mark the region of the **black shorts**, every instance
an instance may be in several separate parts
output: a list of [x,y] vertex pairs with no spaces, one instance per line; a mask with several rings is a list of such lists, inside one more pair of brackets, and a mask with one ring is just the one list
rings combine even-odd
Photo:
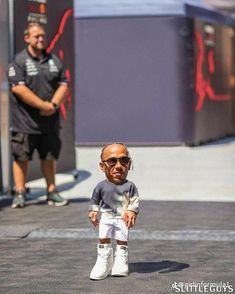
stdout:
[[39,155],[40,159],[45,160],[54,160],[58,159],[61,148],[61,141],[57,133],[37,134],[28,134],[17,132],[12,132],[11,142],[12,150],[12,154],[15,160],[24,161],[31,160],[35,149],[37,150]]

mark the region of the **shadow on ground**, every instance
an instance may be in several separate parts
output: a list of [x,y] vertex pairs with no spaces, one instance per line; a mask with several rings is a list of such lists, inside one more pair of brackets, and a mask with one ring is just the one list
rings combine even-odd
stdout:
[[[72,189],[73,187],[77,185],[91,176],[91,173],[83,170],[84,171],[79,171],[79,172],[78,176],[74,177],[74,180],[72,181],[61,184],[58,184],[57,187],[58,191],[61,192]],[[27,196],[27,199],[31,200],[42,196],[45,195],[46,195],[46,190],[45,188],[37,187],[33,187],[35,188],[30,188],[29,192]],[[72,174],[75,172],[69,172],[65,174]]]
[[[46,201],[44,200],[38,199],[36,196],[35,198],[31,198],[26,202],[26,206],[32,206],[37,205],[42,206],[46,205],[46,206],[48,205]],[[83,197],[78,197],[80,198],[75,198],[69,199],[69,204],[77,204],[85,202],[89,202],[90,200],[89,198]],[[44,193],[43,195],[45,195]]]
[[[61,184],[58,184],[57,187],[58,191],[61,192],[66,191],[71,189],[75,186],[77,185],[91,176],[91,173],[87,171],[83,170],[78,172],[73,171],[65,173],[66,175],[71,174],[71,175],[75,175],[72,181]],[[45,201],[42,201],[36,199],[40,197],[46,195],[46,189],[41,187],[32,187],[34,188],[27,189],[27,205],[46,205]],[[7,197],[3,196],[5,197],[0,198],[0,209],[4,207],[11,206],[12,201],[11,197]],[[70,200],[71,203],[75,203],[79,202],[79,203],[88,201],[88,199],[84,197],[84,198],[79,197],[81,198],[75,198]],[[14,191],[13,194],[14,196]]]
[[129,266],[130,272],[147,273],[155,272],[159,272],[161,274],[166,274],[172,272],[180,271],[186,268],[187,268],[191,266],[189,264],[172,261],[168,260],[163,260],[165,261],[157,262],[144,262],[130,263]]
[[9,197],[6,198],[5,195],[3,198],[2,196],[2,200],[0,196],[0,210],[5,207],[10,206],[11,206],[12,201],[13,200]]

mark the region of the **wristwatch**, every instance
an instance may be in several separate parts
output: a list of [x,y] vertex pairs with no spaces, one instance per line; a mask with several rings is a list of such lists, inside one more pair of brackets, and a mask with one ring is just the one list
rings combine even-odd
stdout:
[[53,102],[52,103],[53,105],[55,110],[58,110],[59,109],[59,105]]

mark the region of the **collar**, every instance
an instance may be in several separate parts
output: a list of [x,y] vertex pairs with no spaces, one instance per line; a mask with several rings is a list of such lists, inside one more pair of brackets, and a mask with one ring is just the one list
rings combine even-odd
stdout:
[[26,50],[27,53],[30,57],[31,58],[36,61],[42,63],[48,60],[50,56],[45,49],[42,51],[43,57],[44,58],[40,59],[37,57],[32,56],[27,47]]

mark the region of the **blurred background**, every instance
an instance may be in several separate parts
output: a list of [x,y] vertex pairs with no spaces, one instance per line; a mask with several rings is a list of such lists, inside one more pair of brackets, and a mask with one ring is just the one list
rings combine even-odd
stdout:
[[[210,198],[233,202],[234,187],[232,182],[234,167],[235,99],[235,3],[231,0],[191,0],[187,1],[175,0],[69,0],[65,1],[47,0],[0,0],[0,134],[1,138],[0,153],[0,192],[5,194],[14,189],[12,182],[9,137],[9,126],[10,116],[8,86],[6,75],[7,65],[14,54],[24,48],[23,31],[28,21],[37,20],[44,24],[47,32],[47,50],[56,54],[63,61],[67,77],[71,82],[71,89],[65,103],[61,106],[63,149],[58,165],[58,181],[66,181],[66,174],[76,179],[79,172],[80,180],[89,178],[90,182],[79,183],[79,192],[67,191],[67,197],[88,195],[91,186],[102,176],[98,169],[99,153],[102,145],[116,141],[125,142],[130,148],[134,161],[135,169],[131,177],[142,180],[141,189],[146,198],[175,199],[175,193],[181,199],[196,199],[201,190],[200,199]],[[30,170],[29,185],[32,189],[41,185],[37,158],[36,154]],[[143,169],[147,174],[143,179]],[[157,187],[160,192],[155,196]]]

